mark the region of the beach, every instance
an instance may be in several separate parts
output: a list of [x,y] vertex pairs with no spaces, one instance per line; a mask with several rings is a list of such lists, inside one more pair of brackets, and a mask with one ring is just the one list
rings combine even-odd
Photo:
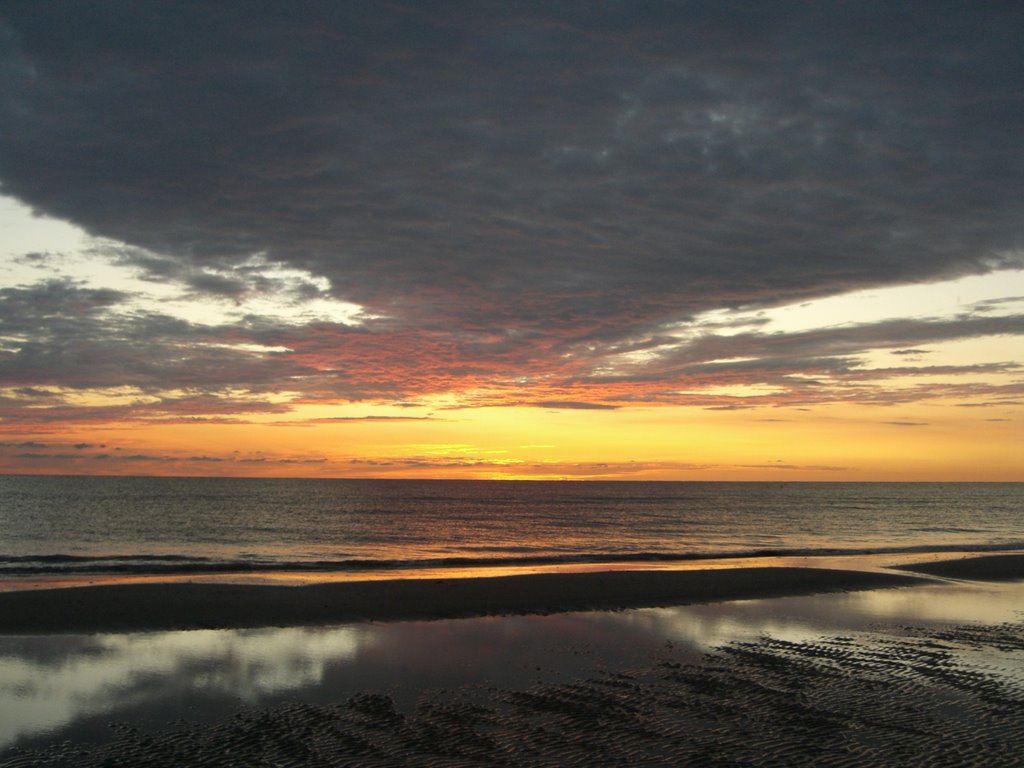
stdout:
[[971,557],[964,557],[927,563],[919,563],[910,565],[896,566],[898,569],[942,577],[961,579],[1002,580],[1014,580],[1024,578],[1024,554],[1006,554]]
[[[538,658],[552,660],[514,684],[431,688],[408,704],[393,689],[349,691],[339,698],[239,707],[233,714],[157,728],[116,725],[100,743],[66,742],[8,750],[0,765],[620,765],[1021,765],[1024,743],[1024,630],[1019,609],[1024,556],[951,559],[912,567],[944,575],[970,573],[971,582],[936,581],[912,574],[790,568],[749,568],[672,572],[616,572],[312,585],[301,587],[212,584],[155,584],[18,592],[0,595],[3,632],[145,632],[124,637],[158,636],[161,629],[207,626],[252,627],[260,610],[267,625],[363,622],[352,626],[410,627],[408,638],[427,637],[433,628],[469,626],[475,621],[508,622],[510,614],[537,614],[533,626],[575,616],[610,616],[618,623],[612,635],[671,610],[644,607],[704,603],[706,615],[756,609],[772,620],[747,636],[725,635],[702,646],[689,646],[662,626],[648,633],[652,642],[606,665],[576,668],[544,650]],[[778,631],[778,623],[797,604],[833,611],[816,633]],[[1005,601],[1000,613],[959,617],[961,605],[979,604],[986,577]],[[856,604],[883,603],[883,622],[845,625],[841,617]],[[891,606],[921,604],[949,607],[941,621],[921,621],[921,615]],[[574,636],[573,654],[586,652],[585,634]],[[168,633],[176,637],[210,635],[194,631]],[[464,615],[496,618],[451,620]]]
[[289,586],[207,583],[161,583],[110,585],[0,593],[0,633],[46,633],[131,631],[328,624],[354,621],[440,619],[487,615],[543,613],[600,609],[612,610],[713,601],[743,599],[914,584],[919,579],[909,574],[885,574],[813,568],[734,568],[713,570],[663,571],[620,571],[518,575],[481,578],[402,579]]

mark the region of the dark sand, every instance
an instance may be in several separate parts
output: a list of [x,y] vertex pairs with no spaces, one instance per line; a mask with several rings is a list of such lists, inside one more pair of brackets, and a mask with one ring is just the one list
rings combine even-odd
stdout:
[[896,566],[897,569],[949,578],[992,581],[1000,581],[1024,579],[1024,554],[1007,554],[972,557],[926,563]]
[[163,583],[110,585],[0,593],[0,633],[73,633],[330,624],[369,620],[441,619],[484,615],[543,613],[577,610],[636,608],[913,585],[922,579],[909,575],[823,569],[770,567],[693,571],[626,571],[521,575],[486,578],[421,579],[330,583],[295,587],[213,583]]
[[[331,705],[302,704],[240,711],[233,719],[146,733],[123,727],[111,742],[97,746],[57,744],[45,749],[7,753],[0,766],[352,766],[711,766],[1024,766],[1024,683],[999,671],[1024,668],[1024,623],[927,629],[902,628],[805,640],[770,638],[725,645],[696,663],[669,644],[637,668],[611,670],[568,683],[549,678],[525,690],[492,689],[483,701],[459,690],[434,693],[411,714],[398,713],[389,697],[371,691]],[[921,580],[908,575],[793,568],[756,568],[708,571],[592,573],[278,587],[213,584],[158,584],[110,586],[0,594],[0,632],[53,632],[274,624],[316,624],[363,619],[397,619],[650,606],[918,584]],[[913,566],[914,570],[976,578],[1024,578],[1024,556],[1000,556]]]
[[121,727],[112,742],[101,746],[55,745],[43,750],[13,751],[4,768],[35,766],[90,768],[125,766],[479,766],[850,766],[1024,766],[1024,689],[991,665],[1024,665],[1024,626],[1018,623],[930,630],[906,629],[855,637],[837,636],[795,642],[772,638],[728,644],[695,663],[677,655],[671,645],[651,655],[641,667],[603,672],[571,683],[548,680],[524,690],[492,690],[483,701],[457,690],[428,697],[409,715],[396,711],[390,698],[376,693],[362,693],[332,705],[293,704],[275,708],[245,710],[228,720],[149,733]]

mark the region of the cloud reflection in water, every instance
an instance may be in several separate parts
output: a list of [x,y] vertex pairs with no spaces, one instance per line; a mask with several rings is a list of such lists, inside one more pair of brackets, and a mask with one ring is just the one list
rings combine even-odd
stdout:
[[294,698],[315,703],[343,701],[358,690],[379,690],[392,696],[400,708],[410,710],[422,693],[437,688],[522,687],[538,680],[570,680],[604,670],[645,663],[668,641],[694,657],[725,643],[767,635],[796,642],[879,627],[977,622],[994,624],[1021,619],[1024,584],[950,584],[925,587],[625,611],[321,627],[221,630],[80,636],[0,637],[0,749],[38,737],[51,740],[92,726],[91,738],[103,739],[109,719],[157,727],[177,718],[225,717],[241,705],[268,706]]

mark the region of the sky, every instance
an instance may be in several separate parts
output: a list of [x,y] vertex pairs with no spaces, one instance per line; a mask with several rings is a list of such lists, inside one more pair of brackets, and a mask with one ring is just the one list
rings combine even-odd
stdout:
[[0,7],[0,472],[159,475],[719,480],[1024,480],[1024,56],[1024,5],[1013,2],[597,2],[191,2],[6,0]]

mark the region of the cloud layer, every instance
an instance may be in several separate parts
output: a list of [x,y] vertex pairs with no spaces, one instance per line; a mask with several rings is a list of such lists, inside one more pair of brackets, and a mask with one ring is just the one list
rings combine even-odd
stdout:
[[[1021,396],[1019,384],[962,384],[891,392],[864,380],[862,356],[878,348],[909,352],[940,340],[1024,333],[1020,316],[988,317],[983,309],[956,321],[910,320],[779,334],[702,326],[682,334],[677,329],[708,310],[777,305],[864,287],[917,282],[1024,265],[1024,165],[1021,161],[1024,8],[1016,4],[732,2],[371,4],[302,0],[286,4],[113,1],[76,5],[35,0],[5,3],[0,13],[0,181],[2,192],[126,246],[101,256],[150,280],[168,282],[196,301],[267,295],[292,305],[329,296],[364,308],[358,322],[283,323],[255,315],[233,324],[205,325],[138,306],[125,292],[57,280],[0,289],[0,417],[6,419],[227,417],[286,409],[274,395],[293,392],[299,401],[399,400],[458,391],[467,403],[601,409],[638,401],[726,407],[963,395],[1004,402]],[[130,389],[121,403],[67,406],[66,391]],[[693,394],[712,385],[771,387],[771,396]],[[970,374],[947,367],[931,376]],[[1021,363],[1009,354],[999,372]]]

